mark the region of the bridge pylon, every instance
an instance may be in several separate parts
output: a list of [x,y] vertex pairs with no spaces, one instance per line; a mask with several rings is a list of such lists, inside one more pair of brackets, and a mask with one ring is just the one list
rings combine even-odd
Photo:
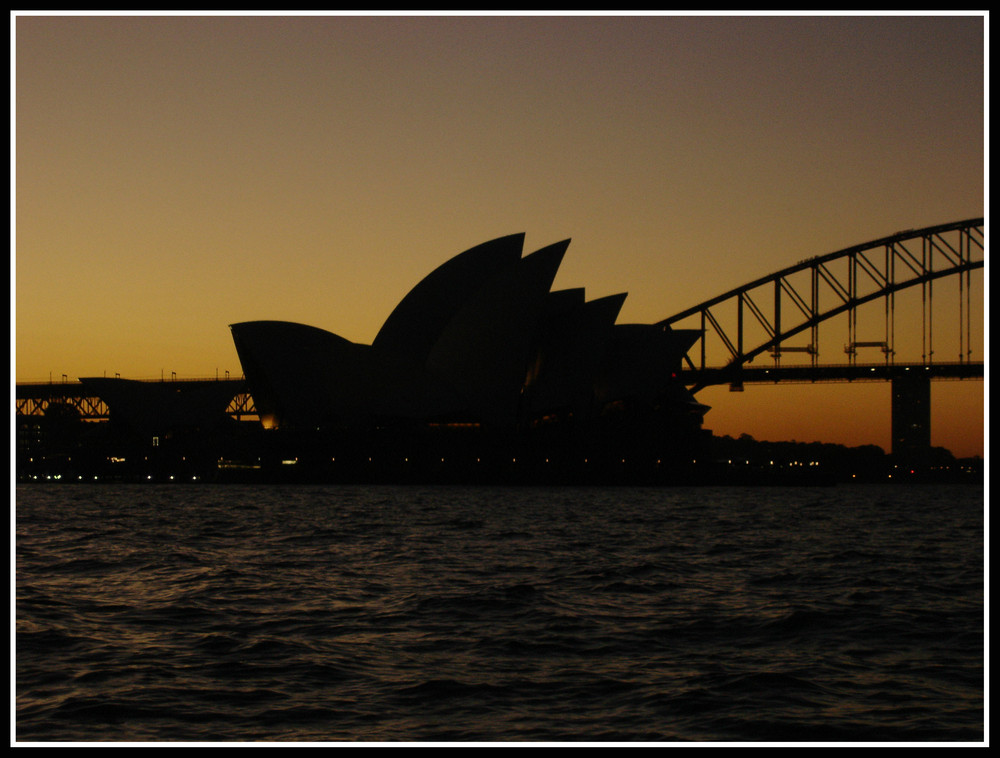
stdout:
[[906,376],[897,376],[891,380],[891,417],[892,453],[894,458],[909,463],[918,463],[926,459],[931,449],[931,424],[930,377],[922,372]]

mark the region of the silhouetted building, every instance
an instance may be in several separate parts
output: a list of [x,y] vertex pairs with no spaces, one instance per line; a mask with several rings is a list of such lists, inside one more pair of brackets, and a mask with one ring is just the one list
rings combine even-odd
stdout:
[[231,325],[235,345],[264,427],[300,435],[301,451],[314,451],[321,441],[324,455],[395,456],[407,461],[419,453],[426,459],[446,451],[481,460],[484,450],[498,455],[529,450],[537,460],[573,457],[641,455],[649,460],[685,450],[701,435],[701,419],[707,409],[678,381],[682,357],[700,336],[699,330],[675,331],[660,325],[616,325],[625,294],[586,301],[583,289],[550,291],[569,240],[522,257],[523,233],[485,242],[445,262],[415,286],[393,310],[370,345],[354,343],[322,329],[283,321],[255,321]]
[[225,411],[233,396],[231,383],[210,382],[146,382],[116,378],[84,377],[79,379],[85,390],[104,401],[109,408],[111,422],[144,439],[164,438],[177,433],[206,433],[226,419]]

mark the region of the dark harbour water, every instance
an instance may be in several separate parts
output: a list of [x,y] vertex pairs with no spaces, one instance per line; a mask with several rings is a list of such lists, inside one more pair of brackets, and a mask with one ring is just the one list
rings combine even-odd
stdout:
[[636,488],[31,485],[16,488],[16,741],[166,741],[643,742],[984,741],[984,488],[974,485]]

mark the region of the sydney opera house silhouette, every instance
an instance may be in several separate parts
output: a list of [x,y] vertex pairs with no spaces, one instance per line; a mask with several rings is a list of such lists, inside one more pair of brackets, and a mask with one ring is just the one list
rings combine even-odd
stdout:
[[681,360],[701,334],[653,324],[616,324],[625,293],[587,301],[583,289],[551,290],[569,239],[523,256],[523,233],[485,242],[448,260],[418,283],[392,311],[370,345],[355,343],[316,327],[281,321],[254,321],[230,325],[234,341],[261,422],[288,446],[281,455],[309,456],[329,462],[391,462],[394,467],[447,461],[471,466],[499,460],[572,467],[586,462],[640,460],[652,466],[689,454],[700,433],[705,410],[679,380]]

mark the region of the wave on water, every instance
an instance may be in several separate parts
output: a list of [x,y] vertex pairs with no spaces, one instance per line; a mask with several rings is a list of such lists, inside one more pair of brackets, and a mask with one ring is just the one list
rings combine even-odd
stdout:
[[697,487],[475,487],[34,485],[16,490],[16,739],[20,742],[676,742],[983,742],[984,732],[984,491],[978,486]]

